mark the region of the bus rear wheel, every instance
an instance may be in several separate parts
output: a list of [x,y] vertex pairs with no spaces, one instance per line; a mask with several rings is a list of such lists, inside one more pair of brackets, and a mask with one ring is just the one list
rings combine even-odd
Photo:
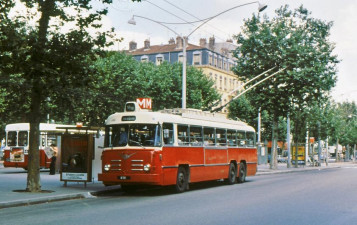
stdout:
[[238,183],[244,183],[246,178],[246,168],[244,163],[240,163],[239,166],[239,170]]
[[230,163],[229,167],[229,171],[228,176],[227,183],[231,185],[236,183],[237,172],[236,167],[234,163]]
[[180,193],[185,192],[183,191],[188,190],[188,173],[186,169],[184,167],[180,166],[178,169],[177,176],[176,184],[175,187],[177,192]]

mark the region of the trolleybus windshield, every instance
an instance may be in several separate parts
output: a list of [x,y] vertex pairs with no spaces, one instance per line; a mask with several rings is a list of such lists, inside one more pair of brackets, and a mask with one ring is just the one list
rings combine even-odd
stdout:
[[158,124],[121,124],[119,125],[111,125],[106,127],[106,132],[105,136],[106,140],[105,143],[105,147],[119,147],[130,146],[159,147],[162,145],[161,140],[161,126]]

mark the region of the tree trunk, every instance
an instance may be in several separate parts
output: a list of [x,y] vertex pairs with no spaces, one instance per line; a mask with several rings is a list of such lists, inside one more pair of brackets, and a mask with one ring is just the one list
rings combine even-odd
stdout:
[[30,73],[32,88],[31,98],[30,115],[30,129],[29,142],[28,163],[28,167],[27,186],[26,190],[30,192],[41,192],[40,175],[40,167],[39,160],[40,162],[39,148],[40,132],[39,128],[40,124],[40,114],[42,97],[43,93],[41,85],[41,79],[44,75],[45,68],[41,68],[45,50],[49,25],[50,18],[53,13],[55,8],[55,4],[56,0],[46,0],[41,4],[39,9],[41,13],[41,17],[39,20],[38,43],[35,46],[36,50],[33,55],[34,61],[40,66],[34,70],[29,72]]
[[278,120],[277,116],[274,116],[273,120],[272,129],[272,141],[271,156],[270,165],[270,169],[277,169],[277,134]]
[[41,95],[38,89],[36,84],[33,85],[32,92],[31,100],[30,127],[29,144],[28,159],[28,169],[27,182],[27,186],[26,190],[30,192],[41,192],[40,174],[39,149],[39,140],[40,134],[39,127],[40,103]]

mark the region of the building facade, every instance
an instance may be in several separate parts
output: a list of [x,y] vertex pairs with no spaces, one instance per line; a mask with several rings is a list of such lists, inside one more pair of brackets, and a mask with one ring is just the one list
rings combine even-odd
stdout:
[[[221,94],[222,98],[219,106],[223,105],[230,101],[234,97],[237,92],[233,91],[243,84],[231,70],[236,65],[231,53],[236,47],[230,40],[222,43],[215,43],[215,38],[211,37],[208,43],[205,38],[200,39],[200,43],[199,46],[188,43],[186,50],[187,55],[186,64],[202,69],[203,73],[215,82],[214,88]],[[157,45],[151,46],[149,40],[144,40],[144,48],[137,48],[137,43],[133,41],[129,43],[129,49],[126,53],[133,56],[137,61],[146,62],[151,62],[158,65],[165,61],[172,63],[179,62],[183,62],[183,40],[181,37],[177,37],[175,41],[172,37],[166,45]],[[222,112],[226,113],[228,109],[224,108]]]

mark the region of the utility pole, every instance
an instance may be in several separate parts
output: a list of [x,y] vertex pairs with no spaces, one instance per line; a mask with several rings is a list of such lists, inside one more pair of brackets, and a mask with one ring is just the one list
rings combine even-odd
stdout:
[[291,166],[291,149],[289,148],[291,148],[290,144],[291,146],[290,141],[290,120],[289,113],[287,113],[287,148],[288,154],[287,158],[288,156],[287,163],[287,168],[290,168]]

